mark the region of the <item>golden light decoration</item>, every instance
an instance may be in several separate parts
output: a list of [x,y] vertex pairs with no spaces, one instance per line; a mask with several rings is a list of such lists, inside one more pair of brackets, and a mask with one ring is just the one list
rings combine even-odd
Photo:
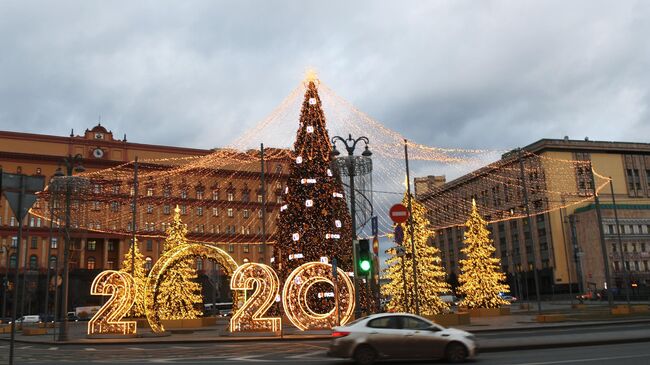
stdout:
[[[332,328],[337,325],[344,325],[351,319],[355,304],[354,295],[354,288],[351,280],[343,270],[337,268],[337,277],[338,305],[326,313],[316,313],[309,306],[308,293],[310,288],[316,283],[323,282],[334,286],[334,279],[331,265],[319,262],[308,262],[295,269],[287,278],[283,289],[282,300],[285,313],[292,324],[301,330]],[[340,324],[338,322],[337,306],[340,314]]]
[[92,282],[90,295],[97,295],[110,296],[109,300],[101,307],[88,323],[87,332],[88,335],[102,334],[113,334],[132,335],[136,334],[138,324],[134,321],[122,321],[122,319],[133,305],[136,297],[136,292],[133,279],[128,273],[111,270],[107,270],[100,273]]
[[268,310],[279,293],[279,280],[277,275],[273,269],[267,265],[256,263],[245,263],[236,269],[231,278],[230,288],[233,290],[256,290],[248,298],[244,305],[235,312],[230,322],[230,332],[247,331],[269,331],[276,332],[280,330],[281,326],[281,318],[277,317],[262,317]]
[[[147,283],[145,291],[145,313],[152,332],[156,333],[160,333],[164,332],[164,326],[162,325],[158,309],[157,297],[159,293],[159,287],[164,277],[164,273],[170,268],[180,262],[189,258],[199,258],[214,260],[224,269],[226,275],[230,276],[237,268],[237,264],[230,255],[213,243],[189,243],[174,247],[163,254],[152,268],[147,279]],[[236,296],[233,292],[233,303],[236,303]]]

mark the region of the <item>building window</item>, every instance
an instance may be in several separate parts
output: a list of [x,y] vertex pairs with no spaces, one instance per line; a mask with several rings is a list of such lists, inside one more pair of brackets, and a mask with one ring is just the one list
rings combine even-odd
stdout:
[[10,226],[14,227],[12,226],[14,226],[16,221],[15,219],[16,218],[12,216],[11,218],[10,216]]
[[212,193],[212,199],[214,200],[218,200],[219,198],[219,191],[217,190],[213,190]]
[[203,216],[203,207],[197,207],[197,208],[196,212],[197,216]]
[[171,210],[170,205],[164,205],[163,208],[163,214],[168,215],[169,215]]
[[10,255],[9,267],[12,269],[15,269],[17,265],[17,258],[15,253]]
[[242,196],[241,200],[244,202],[249,202],[250,200],[250,191],[247,190],[247,191],[242,192]]
[[227,194],[227,201],[233,201],[234,199],[234,193],[230,192],[228,193]]
[[260,208],[257,212],[257,216],[260,218],[264,217],[263,216],[263,210],[261,209]]
[[219,211],[218,207],[213,207],[212,210],[212,215],[216,217],[217,216],[219,215]]
[[258,247],[258,253],[264,253],[265,250],[265,246],[262,244],[261,243]]
[[242,213],[244,218],[249,218],[250,216],[250,211],[247,209],[243,209],[243,212]]
[[147,214],[152,214],[154,210],[154,209],[153,205],[147,205],[146,210]]
[[187,213],[187,206],[183,205],[181,206],[180,207],[180,212],[182,215],[186,215]]
[[94,257],[89,257],[87,260],[87,264],[86,268],[89,270],[94,270],[96,262]]
[[101,192],[101,185],[97,184],[94,184],[93,189],[93,193],[96,194],[100,194]]
[[53,270],[57,268],[57,257],[53,255],[49,257],[49,269],[51,269]]
[[154,195],[154,189],[152,187],[148,187],[146,192],[146,196],[151,197]]
[[152,251],[153,249],[153,241],[151,239],[147,239],[149,240],[146,240],[146,251]]
[[52,238],[50,244],[50,248],[53,249],[57,249],[58,245],[58,238]]
[[32,270],[37,270],[38,268],[38,259],[36,255],[31,255],[29,261],[29,269]]
[[201,190],[197,190],[196,193],[196,199],[203,199],[204,197],[204,192]]
[[87,243],[87,250],[90,251],[95,251],[96,249],[96,241],[92,240],[89,240]]
[[120,186],[118,185],[114,185],[112,188],[112,193],[115,194],[119,194],[120,192]]
[[187,199],[188,194],[187,190],[183,189],[182,191],[181,189],[181,194],[180,194],[182,199]]
[[257,197],[257,201],[258,203],[262,203],[263,202],[263,198],[262,194],[258,194]]
[[115,242],[111,241],[108,241],[108,251],[115,251]]
[[249,253],[250,246],[249,244],[245,244],[243,247],[243,252],[245,253]]
[[31,237],[31,249],[37,249],[38,247],[38,238],[36,237]]
[[111,211],[114,212],[118,212],[120,208],[120,204],[121,203],[113,201],[115,202],[111,202]]
[[[231,253],[235,252],[234,251],[234,244],[229,244],[228,248],[228,252]],[[14,259],[15,261],[15,256]]]
[[165,197],[167,198],[171,196],[171,187],[169,186],[165,186],[163,189],[163,197]]
[[203,260],[200,258],[199,257],[196,261],[196,267],[197,271],[202,271],[203,269]]
[[12,236],[11,246],[12,248],[16,248],[18,244],[18,239],[15,235],[13,238]]
[[227,216],[230,217],[234,217],[234,213],[233,208],[228,208],[227,212]]
[[145,268],[147,271],[151,270],[152,266],[152,258],[150,257],[146,257],[145,260]]

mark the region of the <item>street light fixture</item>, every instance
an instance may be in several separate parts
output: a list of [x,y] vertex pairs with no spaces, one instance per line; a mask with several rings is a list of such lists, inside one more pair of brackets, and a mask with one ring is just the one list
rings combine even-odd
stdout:
[[68,179],[73,176],[73,172],[81,173],[86,170],[82,165],[83,157],[80,153],[74,156],[69,155],[62,160],[66,170],[64,174],[60,166],[53,175],[57,178],[62,178],[66,177],[65,184],[65,221],[64,238],[65,236],[64,249],[62,295],[62,304],[61,308],[63,323],[60,328],[58,341],[68,341],[68,316],[67,316],[69,281],[69,262],[70,240],[70,234],[71,196],[72,192],[71,181]]
[[355,318],[361,318],[361,308],[359,305],[359,291],[358,278],[359,274],[357,268],[357,249],[353,242],[357,241],[356,222],[356,202],[354,180],[355,174],[355,165],[354,152],[358,142],[362,142],[365,144],[365,148],[361,156],[368,157],[372,155],[368,147],[369,141],[368,137],[363,136],[353,139],[350,133],[347,139],[339,136],[334,136],[331,140],[333,147],[331,153],[333,157],[339,156],[340,152],[336,147],[336,141],[343,143],[348,154],[346,163],[348,171],[350,194],[350,206],[352,225],[353,251],[354,284],[355,292]]

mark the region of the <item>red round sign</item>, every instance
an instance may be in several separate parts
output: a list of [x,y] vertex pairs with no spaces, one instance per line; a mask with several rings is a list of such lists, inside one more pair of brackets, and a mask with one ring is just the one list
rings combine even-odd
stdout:
[[407,207],[402,204],[395,204],[390,208],[389,215],[393,222],[398,223],[402,223],[406,222],[409,217],[409,213]]

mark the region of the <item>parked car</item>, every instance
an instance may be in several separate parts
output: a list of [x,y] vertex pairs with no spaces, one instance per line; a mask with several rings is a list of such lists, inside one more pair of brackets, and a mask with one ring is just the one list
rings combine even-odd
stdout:
[[440,298],[443,302],[448,303],[453,306],[457,306],[459,304],[460,300],[459,298],[454,295],[450,295],[452,294],[448,295],[444,295],[440,296]]
[[363,365],[369,365],[380,359],[417,360],[445,359],[450,362],[462,362],[477,355],[478,348],[474,335],[462,330],[451,328],[445,328],[433,323],[426,319],[415,315],[404,313],[382,313],[368,316],[360,319],[341,327],[334,327],[332,331],[332,339],[328,353],[330,357],[352,359],[357,363]]
[[23,316],[17,319],[16,318],[16,323],[23,324],[33,323],[37,323],[41,322],[41,319],[39,315],[26,315],[28,316]]
[[503,299],[511,303],[517,301],[517,298],[511,295],[503,293],[500,293],[499,296]]
[[74,313],[76,312],[68,312],[67,315],[67,321],[70,322],[78,322],[80,319],[81,318]]

